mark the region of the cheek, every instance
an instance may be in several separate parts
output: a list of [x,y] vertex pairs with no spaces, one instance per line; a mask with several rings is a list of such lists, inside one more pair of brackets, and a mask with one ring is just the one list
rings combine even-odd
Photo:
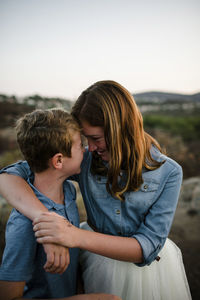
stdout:
[[105,141],[102,141],[99,146],[101,148],[107,150],[107,147]]

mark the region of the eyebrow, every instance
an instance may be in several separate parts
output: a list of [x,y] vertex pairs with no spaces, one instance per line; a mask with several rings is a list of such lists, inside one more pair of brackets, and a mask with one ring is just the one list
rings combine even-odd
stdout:
[[83,135],[86,137],[99,138],[103,137],[100,135]]

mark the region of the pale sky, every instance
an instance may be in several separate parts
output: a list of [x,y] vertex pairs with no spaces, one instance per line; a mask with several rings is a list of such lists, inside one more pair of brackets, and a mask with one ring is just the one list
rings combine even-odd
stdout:
[[117,81],[133,93],[153,90],[186,93],[200,92],[200,0],[194,0],[0,0],[0,93],[19,96],[26,96],[36,94],[49,97],[60,97],[75,100],[83,90],[93,83],[99,80],[110,79]]

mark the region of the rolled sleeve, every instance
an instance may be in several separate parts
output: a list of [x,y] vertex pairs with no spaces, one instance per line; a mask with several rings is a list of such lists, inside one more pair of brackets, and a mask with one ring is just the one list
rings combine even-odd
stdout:
[[143,262],[137,265],[139,266],[150,265],[152,261],[154,261],[163,247],[170,230],[175,212],[177,204],[181,186],[182,180],[182,168],[176,163],[175,166],[168,176],[163,186],[162,191],[158,196],[157,194],[156,200],[149,210],[144,220],[139,227],[137,231],[133,236],[140,243],[143,253]]
[[7,173],[5,174],[15,175],[21,177],[26,180],[27,180],[29,175],[30,175],[31,171],[29,166],[27,162],[25,161],[20,161],[14,164],[9,165],[4,168],[0,170],[0,174]]
[[35,255],[37,248],[37,244],[32,227],[31,221],[22,215],[14,209],[13,210],[7,224],[5,237],[6,243],[0,269],[0,280],[13,281],[27,281],[31,279],[34,267],[34,261]]

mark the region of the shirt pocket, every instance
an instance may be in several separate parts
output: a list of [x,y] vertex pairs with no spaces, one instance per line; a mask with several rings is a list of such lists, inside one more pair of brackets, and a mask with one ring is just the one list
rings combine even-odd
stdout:
[[159,183],[158,183],[154,181],[149,181],[145,180],[138,191],[134,192],[128,192],[125,198],[127,202],[128,208],[136,213],[140,213],[143,214],[147,213],[148,209],[149,209],[156,199],[156,195],[159,188]]
[[152,193],[157,191],[159,186],[159,183],[158,183],[154,181],[146,181],[148,180],[144,181],[140,188],[140,192],[141,191],[145,193]]
[[109,195],[106,188],[107,178],[103,176],[97,175],[95,175],[89,174],[90,186],[90,190],[93,198],[97,200],[98,199],[107,199]]

